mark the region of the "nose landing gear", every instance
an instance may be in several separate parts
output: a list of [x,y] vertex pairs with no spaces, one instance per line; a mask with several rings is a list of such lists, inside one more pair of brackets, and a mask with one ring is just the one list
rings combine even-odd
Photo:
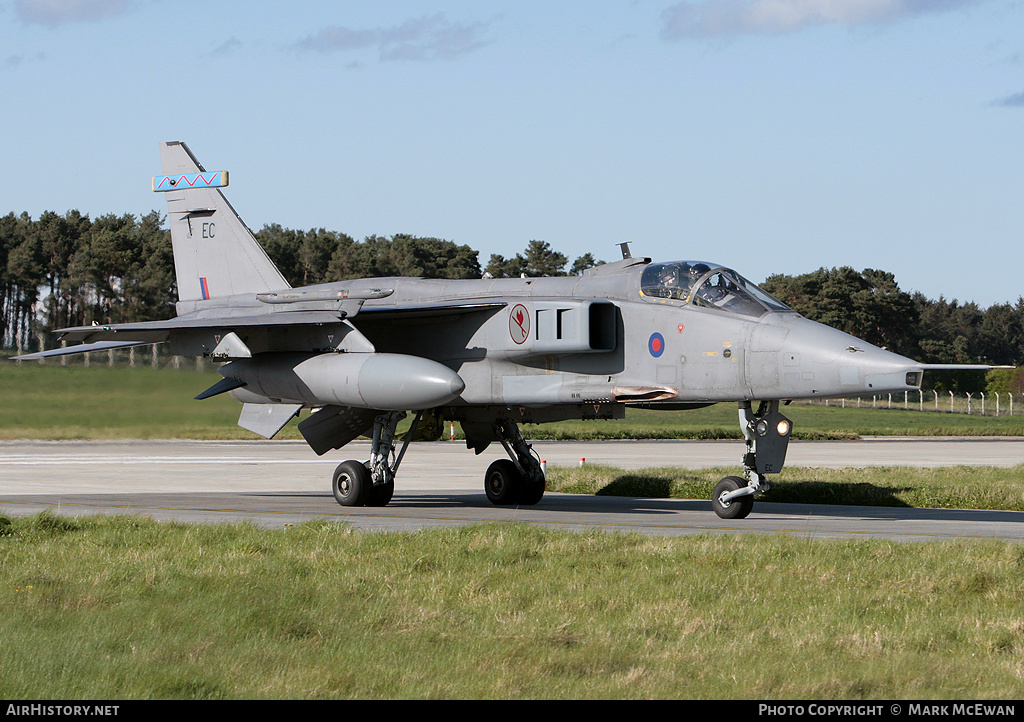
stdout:
[[755,413],[749,401],[739,402],[739,418],[746,444],[746,452],[743,458],[744,478],[733,476],[723,478],[716,486],[713,493],[712,504],[715,513],[722,519],[741,519],[747,517],[753,508],[754,496],[767,492],[770,488],[765,479],[766,474],[779,473],[783,467],[792,429],[792,422],[778,411],[779,400],[761,402]]

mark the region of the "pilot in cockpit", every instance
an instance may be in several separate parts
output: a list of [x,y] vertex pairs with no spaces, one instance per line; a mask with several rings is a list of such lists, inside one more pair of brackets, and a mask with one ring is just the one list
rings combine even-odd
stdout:
[[658,278],[658,283],[661,293],[657,294],[663,297],[678,299],[685,299],[688,291],[688,285],[682,284],[680,276],[680,270],[678,266],[674,264],[665,264]]

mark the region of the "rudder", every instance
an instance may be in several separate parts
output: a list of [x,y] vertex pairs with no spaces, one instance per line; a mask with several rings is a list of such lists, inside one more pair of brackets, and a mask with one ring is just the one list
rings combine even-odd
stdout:
[[[179,312],[190,310],[197,303],[217,297],[277,291],[291,287],[218,188],[204,186],[200,183],[177,182],[172,190],[166,192],[179,300]],[[177,141],[160,143],[162,169],[165,176],[177,177],[206,172],[184,142]]]

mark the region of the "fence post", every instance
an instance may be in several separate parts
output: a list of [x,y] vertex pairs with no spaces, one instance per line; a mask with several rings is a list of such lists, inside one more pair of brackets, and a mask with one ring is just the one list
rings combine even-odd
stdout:
[[986,397],[984,392],[980,392],[981,400],[982,404],[981,413],[984,416],[986,412]]
[[1000,414],[1000,396],[999,392],[995,392],[996,400],[996,410],[995,414],[997,418]]
[[970,415],[972,410],[972,404],[971,406],[972,396],[972,392],[966,392],[967,400],[967,414]]
[[954,401],[953,390],[949,391],[950,399],[950,412],[952,413],[954,410]]

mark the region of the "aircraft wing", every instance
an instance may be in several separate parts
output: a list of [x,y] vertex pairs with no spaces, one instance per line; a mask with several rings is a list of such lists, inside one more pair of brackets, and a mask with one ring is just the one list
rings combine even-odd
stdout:
[[[15,357],[11,360],[32,360],[165,342],[175,331],[217,330],[262,327],[289,327],[335,325],[356,314],[338,310],[300,310],[244,315],[231,315],[241,309],[209,309],[202,313],[158,321],[73,327],[57,330],[58,338],[76,344],[70,346]],[[460,301],[429,304],[389,305],[362,308],[360,313],[376,321],[396,317],[414,318],[464,314],[498,309],[506,306],[507,302],[485,300],[468,302]]]
[[[172,331],[281,326],[312,326],[338,323],[343,319],[354,315],[325,310],[321,311],[297,310],[253,315],[217,315],[210,313],[201,316],[192,315],[159,321],[73,327],[57,330],[58,338],[68,341],[77,341],[87,344],[103,341],[133,342],[139,344],[164,342]],[[455,315],[498,309],[507,305],[505,301],[488,302],[393,305],[363,308],[360,315],[371,316],[376,320],[394,316],[409,317]],[[73,353],[70,348],[59,350],[64,353]],[[102,350],[98,347],[83,350]]]
[[158,321],[75,327],[58,330],[58,335],[60,339],[87,343],[110,340],[135,341],[143,343],[158,343],[166,340],[170,333],[177,331],[272,326],[288,326],[337,324],[341,319],[336,311],[295,311],[291,312],[238,316],[227,315],[198,317],[188,316]]
[[33,360],[82,353],[134,347],[151,343],[147,341],[124,341],[120,342],[108,341],[86,344],[78,344],[73,346],[28,354],[12,357],[12,360]]

